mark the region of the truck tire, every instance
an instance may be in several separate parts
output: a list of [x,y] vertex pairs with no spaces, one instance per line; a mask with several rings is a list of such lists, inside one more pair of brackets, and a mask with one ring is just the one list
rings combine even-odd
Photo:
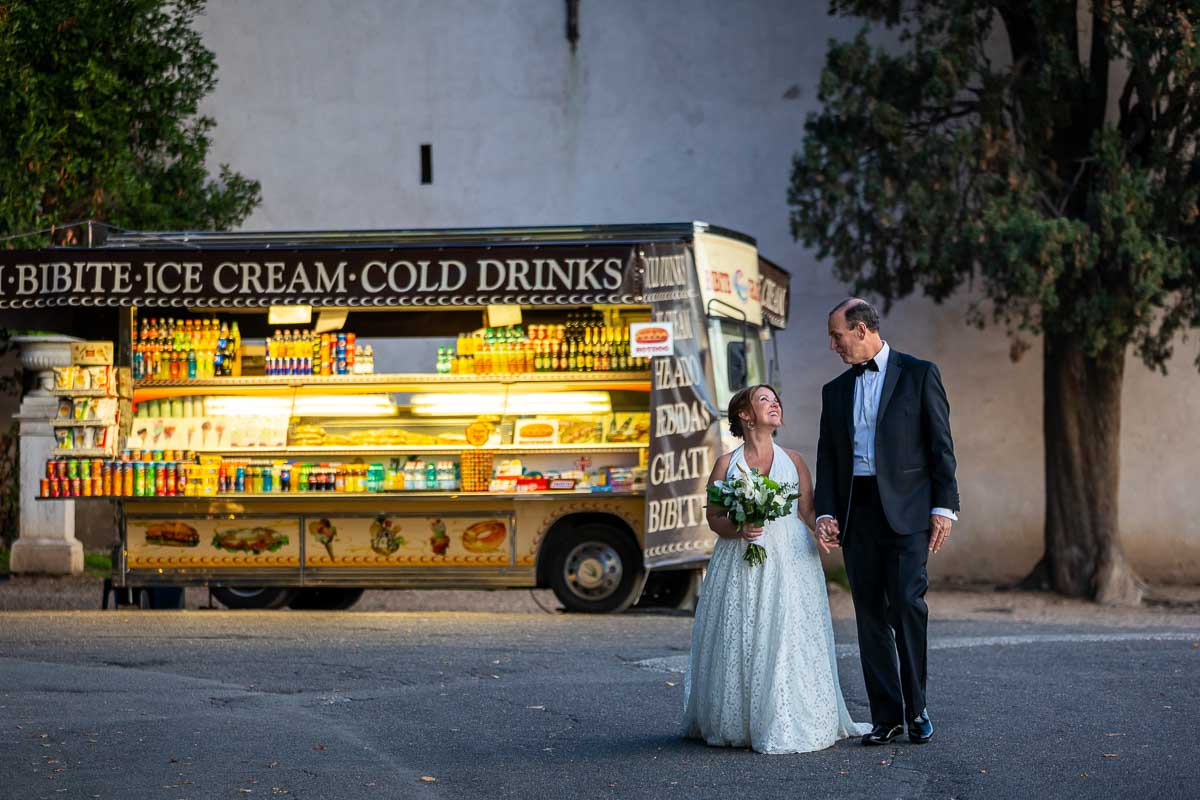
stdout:
[[631,537],[619,528],[596,521],[589,521],[562,532],[550,542],[548,579],[550,586],[567,611],[585,613],[606,613],[622,611],[633,603],[641,582],[642,570],[641,554]]
[[360,588],[326,587],[310,587],[299,589],[288,604],[289,608],[297,610],[343,610],[351,608],[363,595],[364,590]]
[[238,587],[220,586],[211,588],[211,593],[221,604],[230,609],[278,609],[288,604],[295,592],[295,589],[280,587]]

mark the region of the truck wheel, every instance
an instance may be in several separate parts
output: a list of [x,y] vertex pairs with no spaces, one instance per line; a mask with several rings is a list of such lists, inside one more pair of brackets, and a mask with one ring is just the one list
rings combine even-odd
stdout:
[[604,613],[624,610],[636,599],[634,595],[640,583],[642,568],[641,555],[627,534],[601,523],[592,522],[580,525],[551,543],[553,548],[549,553],[549,583],[558,599],[569,612]]
[[299,610],[343,610],[351,608],[363,595],[364,589],[334,587],[311,587],[298,590],[295,595],[288,604],[289,608]]
[[277,609],[287,605],[295,592],[294,589],[279,587],[238,587],[223,586],[211,588],[212,595],[225,607],[231,609]]
[[700,570],[672,570],[668,571],[651,571],[648,577],[641,595],[636,604],[636,608],[668,608],[677,609],[691,604],[692,598],[700,583]]

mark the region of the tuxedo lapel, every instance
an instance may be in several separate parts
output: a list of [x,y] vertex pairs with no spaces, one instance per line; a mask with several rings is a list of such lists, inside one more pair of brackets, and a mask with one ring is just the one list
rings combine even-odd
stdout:
[[903,355],[893,350],[890,354],[876,418],[876,431],[879,423],[883,418],[900,376]]
[[842,397],[841,407],[844,411],[849,444],[852,451],[854,438],[854,397],[856,385],[856,380],[852,370],[848,370],[843,374],[841,391]]

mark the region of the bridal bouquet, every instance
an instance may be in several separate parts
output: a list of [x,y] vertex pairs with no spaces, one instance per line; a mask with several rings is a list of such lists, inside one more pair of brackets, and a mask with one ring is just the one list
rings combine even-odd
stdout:
[[[739,533],[745,525],[762,526],[771,521],[787,516],[791,511],[792,502],[798,498],[795,484],[781,484],[759,473],[757,469],[747,471],[740,462],[737,466],[741,475],[724,481],[716,481],[707,488],[709,505],[722,508],[729,519],[735,522]],[[767,557],[767,549],[755,543],[749,543],[743,559],[753,567],[764,563]]]

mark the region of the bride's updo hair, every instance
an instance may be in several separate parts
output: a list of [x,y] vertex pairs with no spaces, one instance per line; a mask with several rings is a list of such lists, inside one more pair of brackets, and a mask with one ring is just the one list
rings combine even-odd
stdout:
[[731,398],[727,412],[729,428],[731,435],[744,439],[745,435],[744,424],[740,417],[740,413],[745,412],[752,413],[752,398],[755,391],[764,388],[769,389],[774,394],[782,409],[782,400],[776,389],[768,384],[759,384],[739,391]]

